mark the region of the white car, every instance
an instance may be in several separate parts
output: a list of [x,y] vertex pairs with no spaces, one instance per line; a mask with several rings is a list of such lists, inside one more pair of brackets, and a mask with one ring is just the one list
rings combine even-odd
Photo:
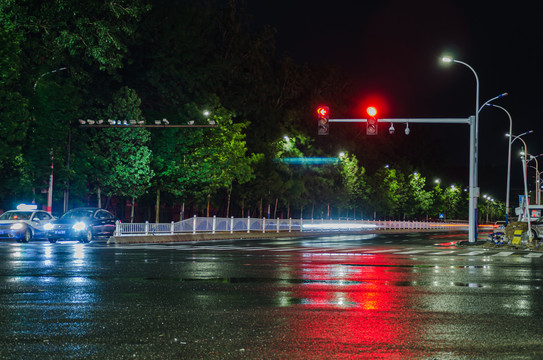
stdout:
[[46,224],[55,219],[50,213],[40,210],[11,210],[0,215],[0,239],[13,239],[25,243],[35,238],[40,239],[46,239],[46,234],[43,227]]

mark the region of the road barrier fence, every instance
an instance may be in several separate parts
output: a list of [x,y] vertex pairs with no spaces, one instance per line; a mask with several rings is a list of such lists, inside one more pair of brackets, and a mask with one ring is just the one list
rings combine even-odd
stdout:
[[468,222],[407,221],[385,220],[356,220],[334,219],[286,219],[248,218],[202,217],[195,216],[178,222],[162,223],[125,223],[118,221],[115,236],[131,235],[162,235],[208,233],[225,232],[244,232],[248,233],[255,232],[285,232],[346,231],[419,229],[464,230],[468,228]]

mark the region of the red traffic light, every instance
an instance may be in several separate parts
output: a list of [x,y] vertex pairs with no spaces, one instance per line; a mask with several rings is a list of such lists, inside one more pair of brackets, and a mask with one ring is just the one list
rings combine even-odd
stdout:
[[371,106],[367,108],[366,111],[369,116],[374,117],[377,115],[377,109],[374,107]]
[[329,107],[327,106],[321,106],[317,108],[317,112],[318,116],[323,117],[328,117],[329,115]]
[[328,135],[329,133],[329,107],[327,106],[320,106],[317,108],[318,122],[318,135]]

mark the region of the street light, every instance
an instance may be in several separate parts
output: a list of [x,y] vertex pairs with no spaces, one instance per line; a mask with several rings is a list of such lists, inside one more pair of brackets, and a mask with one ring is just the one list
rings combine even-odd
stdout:
[[492,104],[491,103],[491,102],[500,98],[509,95],[507,94],[509,93],[505,92],[488,100],[480,107],[478,111],[480,112],[485,106],[496,106]]
[[525,200],[524,204],[524,216],[526,216],[528,224],[528,230],[529,242],[532,243],[531,220],[531,215],[529,212],[529,202],[527,186],[527,164],[526,157],[528,153],[527,150],[527,146],[525,142],[521,137],[522,136],[529,133],[532,133],[533,131],[529,131],[517,136],[511,134],[507,134],[514,139],[511,142],[511,143],[518,139],[523,143],[524,147],[523,167],[524,181]]
[[[52,213],[52,205],[53,179],[54,173],[53,150],[51,147],[51,172],[50,176],[48,189],[47,204],[46,211]],[[36,89],[39,81],[45,76],[49,74],[55,73],[59,71],[67,70],[67,67],[63,67],[41,74],[37,79],[34,84],[33,89],[35,95]],[[69,172],[69,156],[70,138],[68,142],[68,148],[67,167]],[[69,183],[67,185],[69,188]],[[66,192],[65,195],[66,197]],[[70,133],[69,136],[70,137]]]
[[541,154],[534,156],[530,154],[526,154],[530,156],[530,158],[527,162],[527,163],[533,160],[535,160],[536,164],[535,168],[536,172],[536,204],[539,205],[540,205],[540,197],[539,178],[539,173],[538,162],[537,158],[543,155],[543,154]]
[[541,189],[540,181],[541,177],[541,174],[543,174],[543,171],[539,171],[538,168],[535,167],[530,165],[529,167],[535,170],[536,170],[536,192],[537,190],[536,194],[538,194],[538,198],[536,198],[537,204],[538,205],[540,205],[541,195],[540,193]]
[[491,206],[492,205],[494,204],[494,199],[492,196],[488,195],[486,195],[482,196],[486,199],[486,223],[490,222],[489,221],[489,218]]
[[[511,160],[511,148],[512,140],[509,136],[508,149],[508,159],[507,176],[507,180],[506,203],[506,207],[505,226],[507,226],[509,219],[509,211],[510,189],[510,182]],[[500,106],[489,103],[485,103],[486,106],[494,107],[502,110],[506,113],[509,119],[509,134],[512,134],[512,118],[509,112],[504,108]],[[526,133],[519,135],[520,137]]]
[[34,84],[33,88],[34,92],[36,92],[36,88],[38,83],[41,79],[43,77],[49,74],[51,74],[60,71],[67,70],[67,67],[62,67],[57,69],[41,74]]
[[448,56],[442,58],[443,63],[459,63],[469,68],[475,76],[476,84],[475,114],[475,120],[470,122],[470,167],[469,190],[469,226],[468,239],[470,243],[474,243],[477,239],[477,215],[476,211],[477,205],[477,199],[479,195],[479,190],[477,186],[477,156],[478,128],[479,106],[479,79],[477,73],[471,66],[464,62],[452,58]]

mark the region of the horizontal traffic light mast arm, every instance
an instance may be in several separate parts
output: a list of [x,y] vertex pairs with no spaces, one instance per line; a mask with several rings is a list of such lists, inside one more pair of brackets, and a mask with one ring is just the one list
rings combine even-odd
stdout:
[[[379,123],[423,123],[446,124],[470,124],[470,118],[422,118],[388,119],[382,119],[380,118],[376,120]],[[329,122],[342,123],[350,123],[367,122],[367,119],[330,119]]]
[[100,125],[79,125],[79,127],[86,128],[142,128],[207,128],[218,127],[218,125],[164,125],[129,125],[131,124],[125,125],[108,125],[102,124]]

